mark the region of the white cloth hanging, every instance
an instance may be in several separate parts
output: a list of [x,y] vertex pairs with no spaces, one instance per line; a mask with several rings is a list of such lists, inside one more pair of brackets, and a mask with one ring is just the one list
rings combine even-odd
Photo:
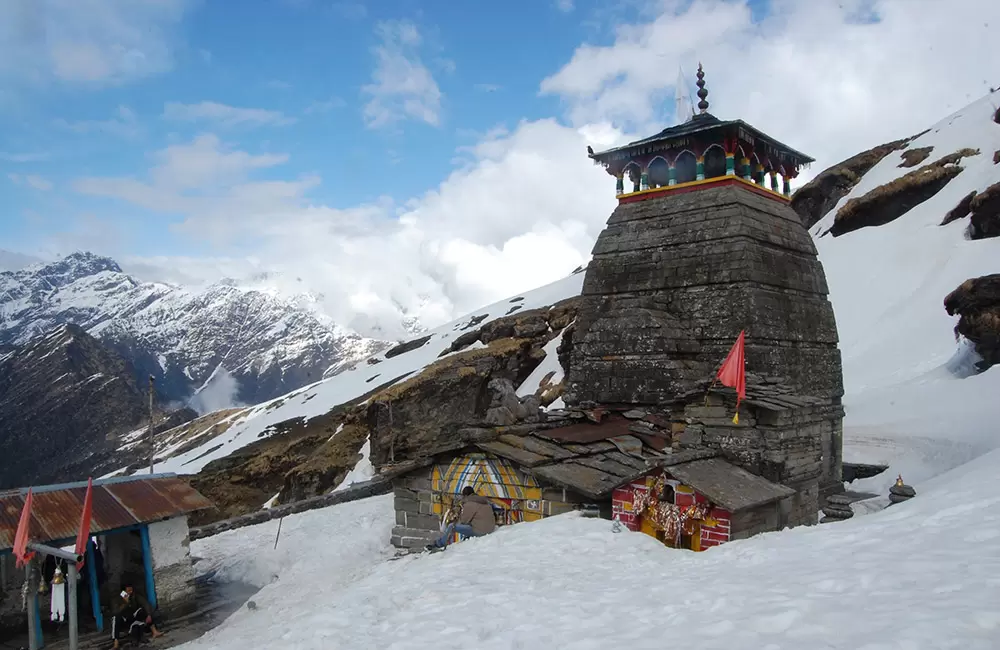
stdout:
[[50,614],[51,621],[58,622],[62,622],[66,620],[66,586],[65,582],[62,578],[62,571],[57,566],[51,587]]

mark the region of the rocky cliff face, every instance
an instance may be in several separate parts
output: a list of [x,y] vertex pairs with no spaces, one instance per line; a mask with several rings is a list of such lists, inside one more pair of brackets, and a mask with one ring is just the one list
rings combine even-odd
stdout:
[[124,360],[105,348],[81,328],[73,325],[64,325],[34,339],[27,344],[0,354],[0,489],[34,483],[57,482],[81,478],[112,469],[116,460],[112,455],[121,436],[141,426],[147,419],[147,405],[142,392],[134,382],[132,370]]
[[221,401],[256,403],[278,396],[322,378],[328,368],[353,363],[389,346],[347,331],[319,315],[279,297],[221,282],[196,292],[157,283],[142,283],[124,273],[114,260],[87,253],[76,253],[56,262],[0,274],[0,344],[21,344],[61,323],[75,323],[97,337],[131,363],[139,379],[153,374],[161,401],[185,401],[222,367],[236,382]]

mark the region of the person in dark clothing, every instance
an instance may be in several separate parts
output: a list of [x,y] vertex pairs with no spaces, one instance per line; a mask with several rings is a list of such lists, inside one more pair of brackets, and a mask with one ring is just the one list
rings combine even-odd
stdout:
[[496,521],[490,501],[485,497],[476,494],[472,486],[465,486],[462,491],[461,512],[456,522],[449,524],[439,539],[425,548],[432,550],[447,547],[448,541],[455,532],[468,537],[479,537],[493,532],[496,527]]
[[158,630],[153,617],[154,611],[146,599],[136,593],[131,585],[125,585],[120,595],[120,599],[111,622],[111,632],[114,648],[119,648],[119,638],[127,636],[131,638],[135,644],[141,642],[144,630],[148,627],[153,639],[160,637],[164,634]]

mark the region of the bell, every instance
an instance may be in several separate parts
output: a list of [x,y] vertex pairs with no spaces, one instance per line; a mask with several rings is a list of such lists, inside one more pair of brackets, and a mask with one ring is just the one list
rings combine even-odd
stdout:
[[64,576],[60,568],[58,566],[55,570],[52,582],[53,585],[64,584],[65,580]]
[[38,588],[38,593],[43,594],[48,593],[49,587],[47,582],[44,577],[40,577],[40,580]]

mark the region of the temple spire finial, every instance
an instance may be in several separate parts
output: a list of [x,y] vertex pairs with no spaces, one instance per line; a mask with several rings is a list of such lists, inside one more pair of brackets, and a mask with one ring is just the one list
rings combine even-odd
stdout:
[[699,61],[697,76],[697,80],[696,84],[698,87],[697,95],[699,98],[698,107],[701,113],[707,112],[709,105],[706,99],[708,95],[708,91],[705,87],[705,83],[704,78],[705,76],[702,65]]

